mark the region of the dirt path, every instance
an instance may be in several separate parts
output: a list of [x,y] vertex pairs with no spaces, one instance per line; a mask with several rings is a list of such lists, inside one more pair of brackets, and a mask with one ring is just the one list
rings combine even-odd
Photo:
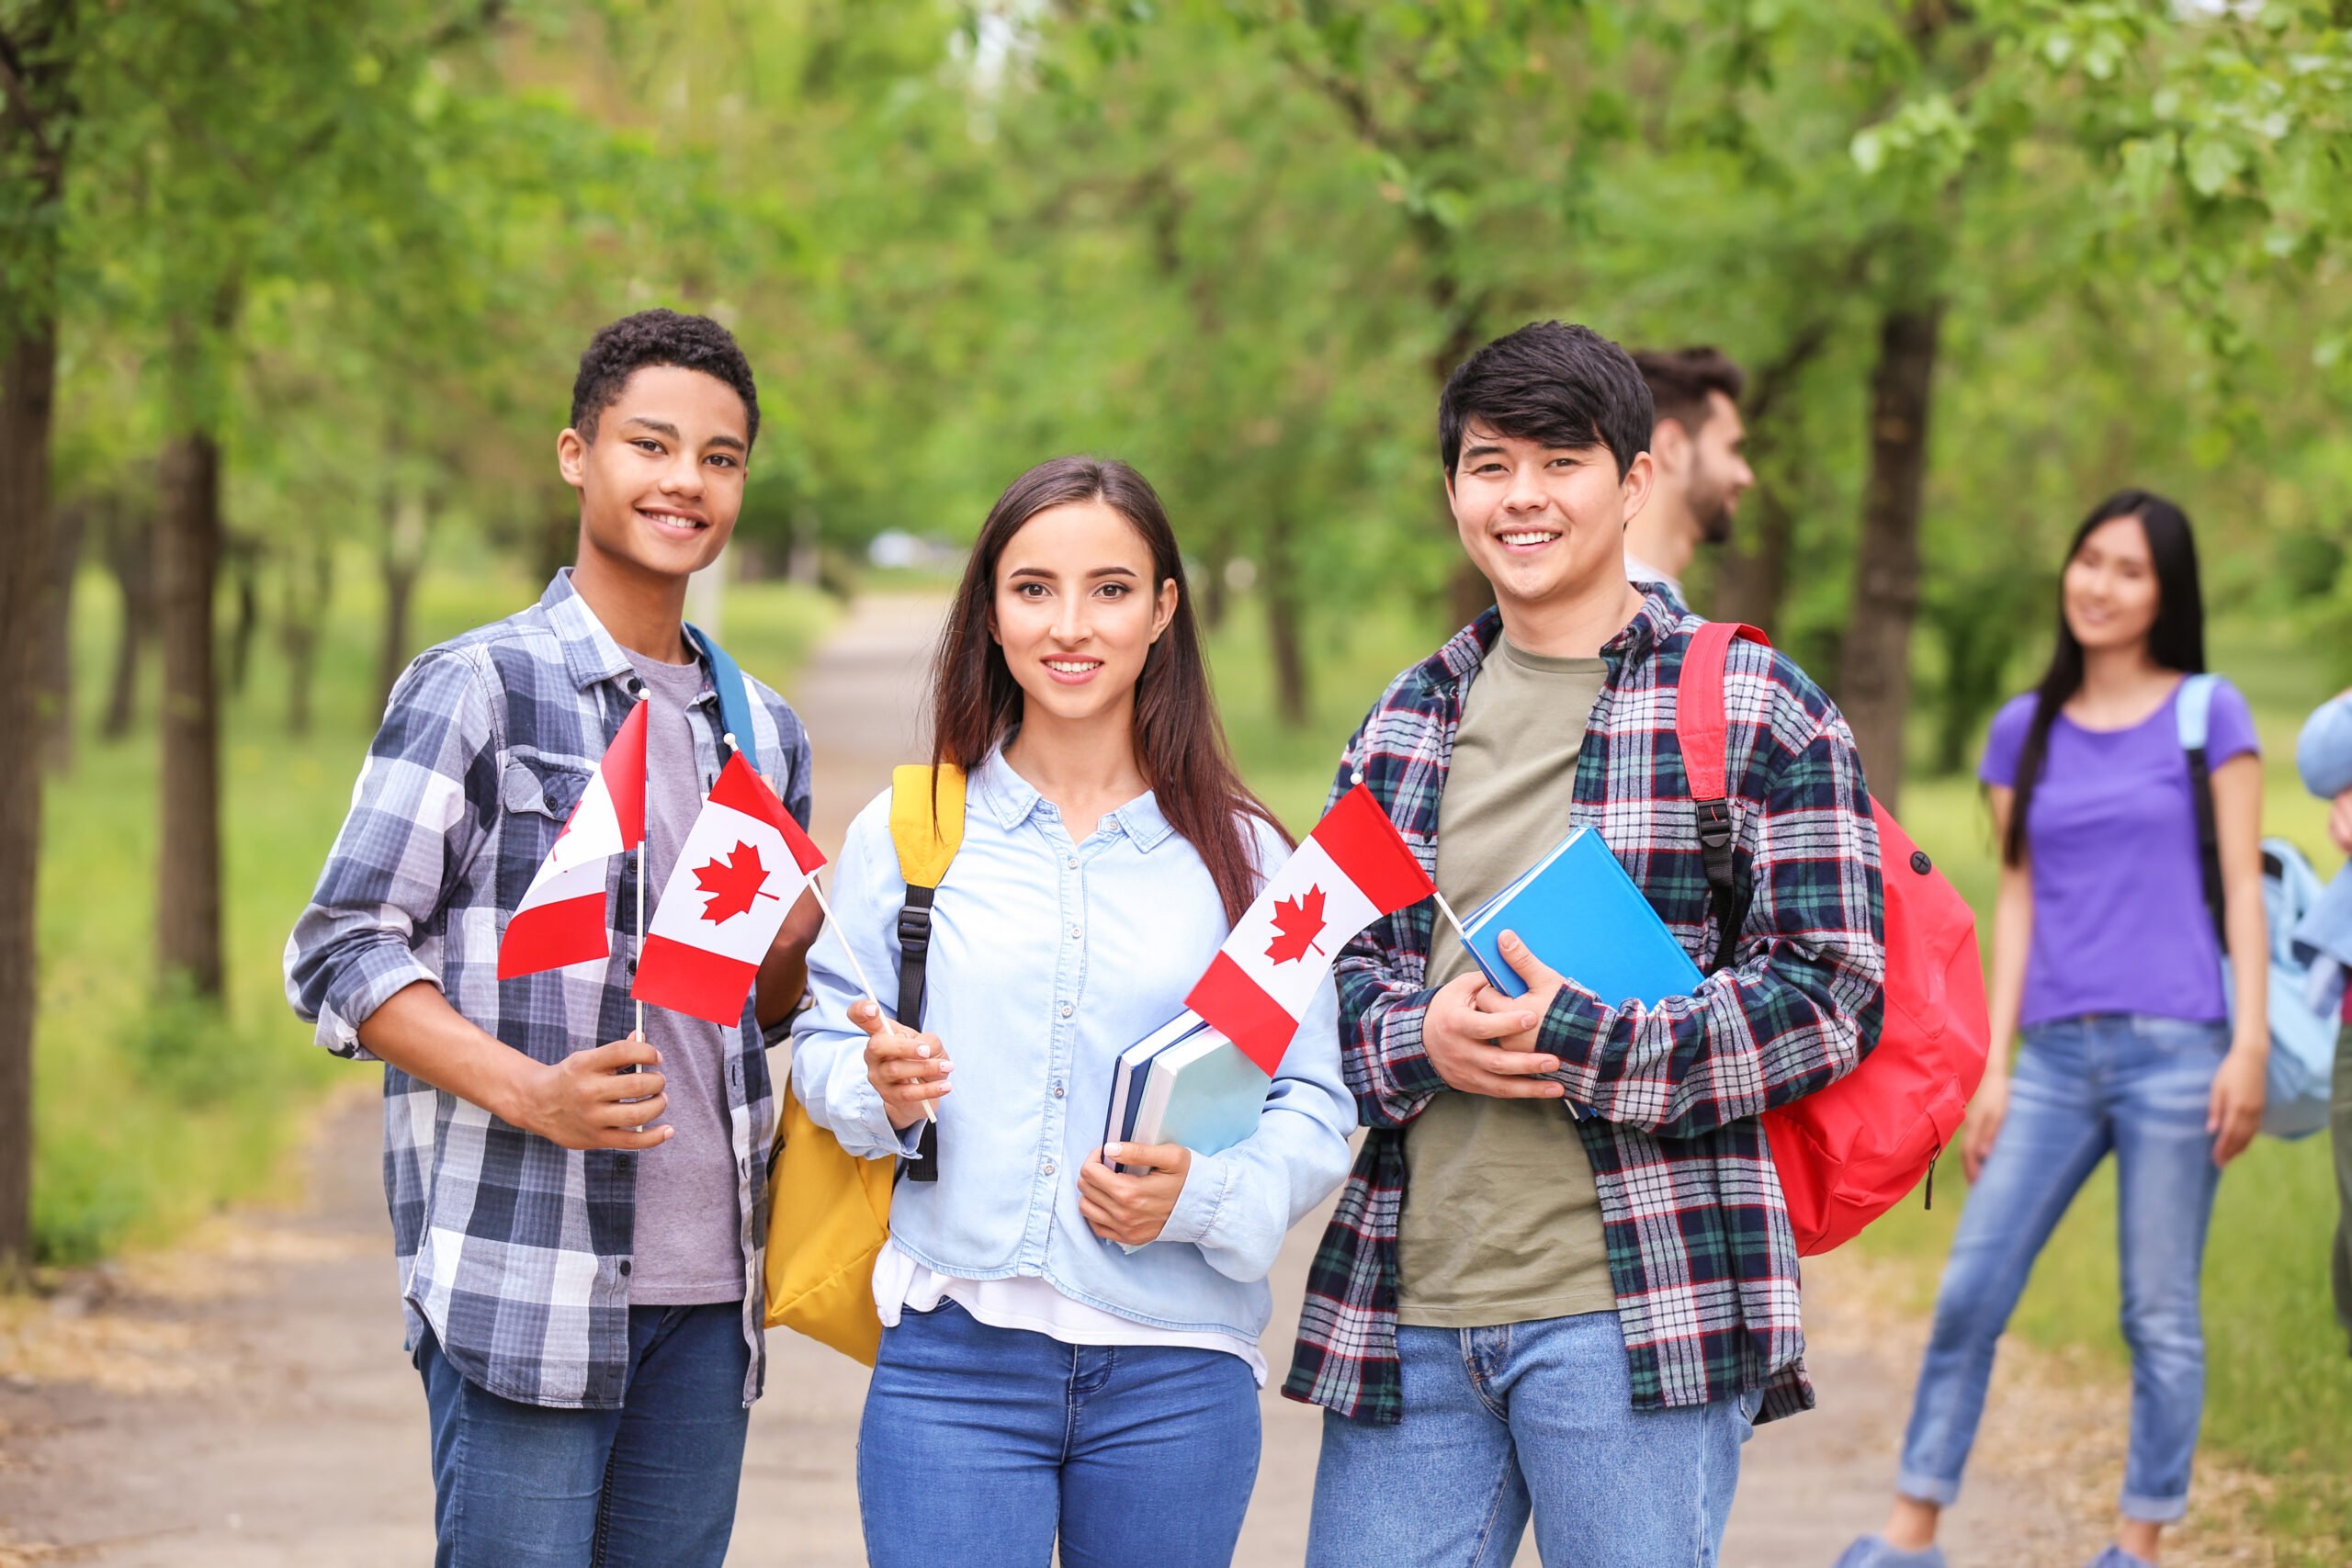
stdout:
[[[371,1084],[356,1083],[322,1115],[300,1208],[235,1215],[174,1252],[85,1275],[48,1303],[0,1304],[0,1568],[30,1562],[160,1568],[411,1568],[432,1554],[423,1398],[404,1357],[378,1169],[379,1125]],[[1889,1309],[1901,1292],[1855,1258],[1831,1258],[1809,1270],[1807,1317],[1821,1410],[1761,1430],[1752,1442],[1724,1562],[1733,1568],[1826,1568],[1847,1539],[1881,1517],[1920,1342],[1917,1317]],[[1967,1499],[1947,1535],[1956,1564],[2073,1568],[2097,1551],[2120,1467],[2124,1393],[2110,1372],[2086,1372],[2012,1349],[2006,1354]],[[852,1466],[865,1370],[803,1339],[774,1336],[770,1393],[754,1411],[732,1562],[848,1568],[861,1562]],[[886,784],[888,764],[919,755],[912,707],[937,604],[924,600],[865,600],[825,645],[793,694],[818,747],[817,840],[833,845],[854,811]],[[1269,1393],[1261,1474],[1238,1562],[1262,1568],[1301,1562],[1320,1417]],[[2204,1523],[2183,1533],[2174,1563],[2265,1562],[2233,1535],[2227,1478],[2200,1480]],[[1301,1225],[1279,1267],[1267,1357],[1281,1369],[1318,1223]]]

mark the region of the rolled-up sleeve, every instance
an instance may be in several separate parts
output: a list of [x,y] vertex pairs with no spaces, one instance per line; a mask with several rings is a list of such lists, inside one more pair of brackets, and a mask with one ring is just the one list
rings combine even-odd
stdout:
[[490,832],[497,808],[497,738],[487,675],[462,649],[435,649],[419,658],[397,682],[355,788],[351,806],[312,896],[288,941],[283,964],[287,996],[297,1015],[316,1023],[316,1043],[337,1055],[371,1060],[356,1032],[388,998],[418,981],[441,986],[441,976],[416,953],[420,931],[429,928]]

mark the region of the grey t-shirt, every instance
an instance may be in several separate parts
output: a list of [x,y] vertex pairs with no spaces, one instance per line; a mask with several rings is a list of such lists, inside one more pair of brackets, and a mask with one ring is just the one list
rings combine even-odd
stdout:
[[[633,1305],[680,1305],[741,1302],[749,1289],[725,1079],[724,1047],[719,1026],[667,1009],[650,1006],[645,1009],[645,1035],[662,1055],[668,1102],[662,1121],[676,1130],[669,1141],[637,1156],[630,1301]],[[707,682],[701,664],[670,665],[625,649],[650,695],[647,731],[647,897],[657,900],[706,797],[686,711]]]
[[[1440,1327],[1490,1326],[1616,1308],[1589,1159],[1569,1111],[1558,1100],[1500,1099],[1447,1089],[1435,1095],[1406,1134],[1407,1186],[1399,1227],[1399,1316],[1403,1324]],[[1474,909],[1567,834],[1576,766],[1592,706],[1606,678],[1603,660],[1530,655],[1502,639],[1486,660],[1467,693],[1440,807],[1436,880],[1453,908]],[[1476,966],[1448,925],[1434,932],[1426,984],[1437,987]]]

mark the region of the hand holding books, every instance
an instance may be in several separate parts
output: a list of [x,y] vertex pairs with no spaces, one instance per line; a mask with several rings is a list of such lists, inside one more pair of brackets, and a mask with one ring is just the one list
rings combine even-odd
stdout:
[[864,1056],[870,1082],[880,1095],[893,1126],[901,1131],[933,1114],[933,1102],[949,1093],[947,1078],[954,1066],[937,1035],[902,1031],[884,1016],[876,1002],[866,1000],[852,1005],[849,1019],[869,1035]]
[[1498,1098],[1557,1098],[1565,1090],[1540,1076],[1558,1069],[1558,1058],[1534,1052],[1534,1032],[1541,1015],[1522,1000],[1502,997],[1476,972],[1454,976],[1433,996],[1422,1024],[1422,1044],[1440,1077],[1455,1090]]
[[[1078,1180],[1081,1213],[1098,1235],[1135,1250],[1159,1236],[1182,1190],[1193,1153],[1182,1144],[1111,1143],[1080,1166]],[[1130,1175],[1114,1167],[1141,1172]]]

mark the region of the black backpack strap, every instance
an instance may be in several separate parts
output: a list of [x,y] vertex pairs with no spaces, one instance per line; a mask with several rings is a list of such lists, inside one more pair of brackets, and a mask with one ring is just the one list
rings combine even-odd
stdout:
[[[927,963],[935,887],[908,884],[897,927],[901,957],[899,987],[896,1013],[897,1018],[919,1029],[923,1011]],[[934,1181],[938,1179],[937,1122],[927,1119],[922,1125],[915,1154],[904,1161],[902,1174],[906,1180]]]
[[1718,934],[1712,960],[1702,971],[1710,974],[1728,965],[1736,956],[1737,939],[1747,916],[1737,892],[1733,856],[1734,827],[1727,802],[1721,798],[1696,803],[1698,832],[1710,897],[1710,916]]

